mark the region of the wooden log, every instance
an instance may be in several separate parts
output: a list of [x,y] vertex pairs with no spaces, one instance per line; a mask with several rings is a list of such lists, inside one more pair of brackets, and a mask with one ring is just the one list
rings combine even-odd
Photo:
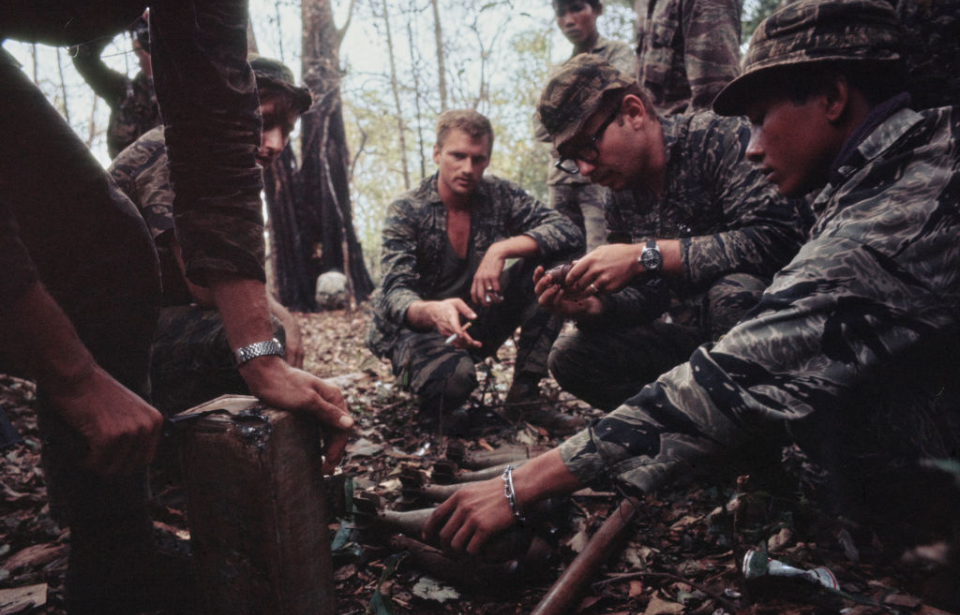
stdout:
[[[222,396],[175,417],[183,435],[181,454],[187,494],[192,556],[203,613],[210,615],[257,615],[265,613],[334,615],[336,609],[326,503],[321,470],[321,443],[319,425],[313,417],[266,408],[250,396]],[[201,415],[193,420],[184,415]]]
[[530,615],[562,615],[573,612],[578,605],[583,592],[615,550],[623,545],[625,536],[638,509],[639,503],[631,498],[626,498],[620,505],[606,520],[599,529],[589,540],[583,551],[577,555]]

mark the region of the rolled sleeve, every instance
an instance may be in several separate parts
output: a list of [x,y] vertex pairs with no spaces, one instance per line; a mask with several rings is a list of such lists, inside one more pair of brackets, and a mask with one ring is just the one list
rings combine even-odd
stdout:
[[202,3],[187,3],[168,0],[151,7],[151,20],[155,85],[164,120],[166,144],[170,161],[170,176],[176,194],[174,206],[177,235],[183,249],[188,278],[201,285],[209,272],[224,272],[264,281],[264,230],[260,194],[263,179],[255,158],[260,139],[259,103],[253,74],[246,60],[246,2],[238,0],[213,0]]
[[551,261],[574,253],[584,247],[583,235],[573,222],[560,213],[534,198],[518,186],[508,183],[511,193],[509,200],[512,204],[510,227],[511,235],[525,235],[530,237],[537,243],[540,256],[544,261]]

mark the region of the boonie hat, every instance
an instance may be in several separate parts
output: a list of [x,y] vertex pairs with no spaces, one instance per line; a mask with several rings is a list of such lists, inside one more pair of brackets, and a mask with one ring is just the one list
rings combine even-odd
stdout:
[[311,107],[312,97],[310,92],[307,88],[296,86],[292,70],[279,61],[254,54],[249,54],[248,59],[260,87],[267,85],[290,93],[294,98],[300,114],[305,112]]
[[895,62],[900,60],[901,28],[892,6],[883,0],[802,0],[787,5],[774,13],[760,24],[752,36],[748,50],[743,59],[740,75],[729,83],[713,100],[713,110],[722,115],[741,115],[752,95],[772,70],[786,67],[833,61]]
[[576,135],[583,125],[600,107],[606,93],[627,88],[637,83],[632,77],[622,73],[604,60],[592,54],[583,53],[566,62],[561,69],[547,84],[541,94],[537,107],[540,122],[556,146],[561,145]]

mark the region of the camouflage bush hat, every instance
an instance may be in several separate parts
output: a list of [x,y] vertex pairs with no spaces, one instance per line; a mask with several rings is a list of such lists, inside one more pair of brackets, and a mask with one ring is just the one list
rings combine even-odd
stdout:
[[566,62],[560,71],[548,83],[541,94],[537,107],[540,122],[549,135],[555,146],[558,147],[576,135],[588,119],[601,107],[606,93],[628,88],[637,83],[632,77],[622,73],[604,60],[592,54],[583,53]]
[[751,39],[748,50],[742,61],[741,74],[727,85],[713,101],[713,110],[722,115],[742,115],[753,92],[774,69],[829,61],[834,62],[866,61],[877,63],[898,61],[900,57],[900,24],[890,3],[880,0],[803,0],[787,5],[774,13],[760,24]]
[[295,105],[301,114],[305,112],[310,108],[312,101],[312,96],[307,88],[296,86],[292,71],[281,62],[250,53],[248,60],[254,73],[259,86],[267,85],[289,93],[294,97]]

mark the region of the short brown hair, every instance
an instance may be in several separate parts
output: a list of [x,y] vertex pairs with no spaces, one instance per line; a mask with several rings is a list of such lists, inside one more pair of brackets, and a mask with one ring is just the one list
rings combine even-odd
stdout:
[[459,110],[448,110],[441,113],[436,122],[436,147],[442,147],[444,139],[450,131],[456,129],[461,130],[474,139],[478,140],[485,136],[489,136],[490,151],[492,151],[494,136],[492,126],[488,118],[473,109],[463,109]]
[[[555,10],[560,7],[577,1],[579,0],[552,0],[552,5]],[[600,0],[580,0],[592,7],[595,13],[598,9],[600,4]]]

